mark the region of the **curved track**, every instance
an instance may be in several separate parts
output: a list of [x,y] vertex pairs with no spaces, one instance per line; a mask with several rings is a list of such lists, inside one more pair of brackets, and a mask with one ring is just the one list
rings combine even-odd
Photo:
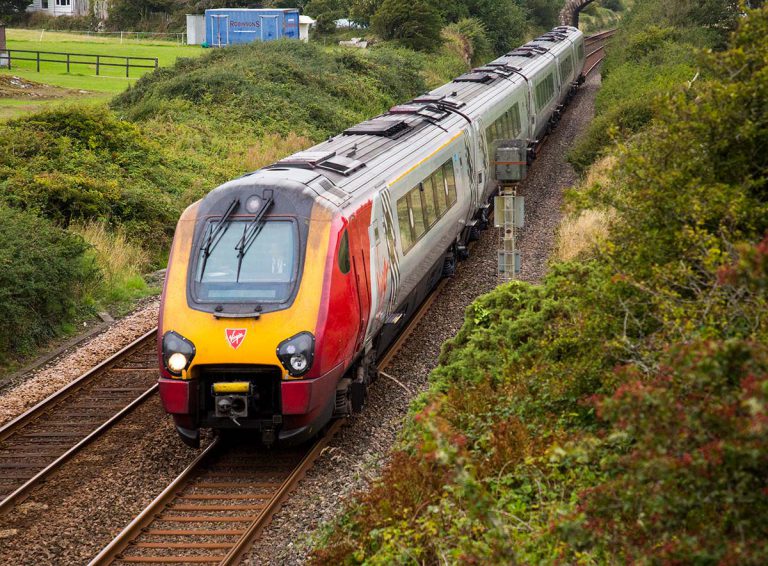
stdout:
[[156,328],[149,332],[24,413],[0,428],[0,515],[9,510],[55,470],[154,393],[157,389]]
[[585,63],[585,70],[583,74],[587,76],[598,66],[605,56],[605,48],[612,36],[616,33],[617,29],[611,29],[585,38],[585,47],[587,51]]
[[[242,441],[229,442],[224,438],[218,437],[143,511],[106,547],[90,562],[91,566],[116,563],[173,564],[207,563],[225,565],[238,563],[292,491],[344,424],[344,419],[337,419],[324,434],[308,445],[269,452],[244,445]],[[379,361],[378,367],[383,370],[392,360],[445,285],[444,279],[420,307],[398,339]]]

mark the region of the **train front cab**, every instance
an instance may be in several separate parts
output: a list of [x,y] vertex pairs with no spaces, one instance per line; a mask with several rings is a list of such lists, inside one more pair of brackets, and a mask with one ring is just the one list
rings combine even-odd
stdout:
[[[226,184],[184,212],[176,230],[162,300],[159,327],[160,396],[165,410],[172,415],[181,438],[191,446],[199,445],[200,428],[252,430],[265,442],[299,442],[313,435],[331,419],[335,405],[337,384],[349,366],[361,337],[365,290],[359,290],[349,247],[362,248],[368,243],[356,241],[360,232],[348,229],[348,222],[335,210],[315,201],[312,193],[302,186],[264,187],[241,181]],[[258,222],[259,210],[249,211],[246,203],[263,202],[274,200]],[[243,249],[244,237],[253,240]],[[257,224],[258,234],[248,236]]]

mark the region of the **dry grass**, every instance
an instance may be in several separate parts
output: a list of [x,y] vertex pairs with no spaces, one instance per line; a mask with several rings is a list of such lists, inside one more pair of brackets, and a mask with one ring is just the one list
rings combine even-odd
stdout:
[[72,225],[69,229],[79,235],[92,246],[91,255],[103,278],[96,284],[95,288],[86,290],[95,300],[109,304],[123,302],[146,294],[147,286],[142,275],[149,265],[149,258],[147,252],[129,240],[123,229],[109,230],[104,222],[93,221],[85,224]]
[[594,249],[597,244],[608,236],[608,229],[613,214],[609,212],[600,210],[583,210],[577,215],[564,217],[560,225],[555,253],[557,259],[563,261],[570,261]]
[[245,163],[248,170],[255,170],[274,163],[287,156],[312,146],[313,142],[308,138],[291,132],[286,137],[278,134],[265,134],[258,142],[258,143],[247,148],[247,152],[245,156]]
[[605,186],[611,182],[611,175],[617,163],[617,158],[611,154],[602,158],[592,165],[588,170],[585,178],[582,184],[586,186],[598,185]]

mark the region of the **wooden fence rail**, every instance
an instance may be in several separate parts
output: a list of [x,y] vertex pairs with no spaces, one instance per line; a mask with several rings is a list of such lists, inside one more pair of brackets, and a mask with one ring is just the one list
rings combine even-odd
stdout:
[[59,52],[10,49],[5,49],[0,55],[4,56],[8,68],[11,69],[13,64],[19,61],[28,61],[36,63],[36,71],[40,72],[40,63],[58,63],[66,65],[67,74],[73,66],[78,65],[95,66],[97,76],[103,67],[120,67],[125,69],[125,76],[129,78],[131,69],[158,69],[158,58],[122,56]]

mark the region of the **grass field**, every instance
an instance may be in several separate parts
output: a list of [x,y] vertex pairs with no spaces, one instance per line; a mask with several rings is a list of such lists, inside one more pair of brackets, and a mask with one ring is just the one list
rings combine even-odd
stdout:
[[[102,67],[97,77],[95,65],[72,65],[70,74],[66,72],[66,65],[62,63],[41,63],[41,72],[37,72],[35,61],[18,61],[10,71],[6,69],[0,70],[1,75],[13,75],[29,80],[70,90],[69,92],[59,90],[54,97],[32,98],[23,93],[16,97],[0,97],[0,119],[10,118],[63,101],[75,101],[89,103],[102,103],[113,95],[122,91],[150,69],[131,69],[129,78],[125,78],[125,69],[118,67]],[[7,33],[7,49],[16,49],[68,53],[110,55],[132,57],[156,57],[160,67],[170,66],[180,57],[192,57],[202,54],[203,50],[198,46],[189,46],[167,41],[139,40],[125,40],[122,44],[118,37],[97,37],[58,32],[35,30],[9,29]],[[43,56],[43,58],[65,59],[60,56]],[[34,57],[34,54],[24,54],[23,57]]]

